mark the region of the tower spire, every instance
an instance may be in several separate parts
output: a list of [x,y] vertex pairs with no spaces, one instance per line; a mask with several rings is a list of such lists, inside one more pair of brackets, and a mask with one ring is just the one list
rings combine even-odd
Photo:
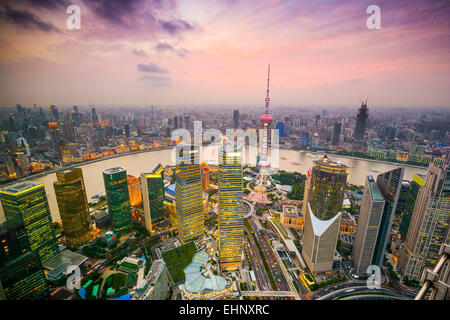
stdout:
[[269,93],[270,74],[270,64],[268,65],[268,69],[267,86],[267,92],[265,102],[266,102],[265,107],[265,114],[268,114],[269,112],[269,104],[270,100]]

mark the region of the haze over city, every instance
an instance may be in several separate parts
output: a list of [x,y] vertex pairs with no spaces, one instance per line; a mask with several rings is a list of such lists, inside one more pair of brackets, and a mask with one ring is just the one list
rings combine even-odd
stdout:
[[[372,106],[393,106],[448,107],[450,99],[448,72],[450,68],[448,22],[450,3],[446,1],[376,1],[381,10],[381,30],[369,30],[366,25],[368,1],[234,1],[216,0],[206,3],[198,0],[130,1],[47,0],[43,1],[22,0],[18,1],[3,1],[0,7],[0,105],[7,106],[17,104],[102,105],[165,105],[186,106],[261,105],[267,63],[272,64],[272,100],[274,109],[281,106],[358,106],[358,97],[369,97]],[[66,8],[70,3],[81,7],[81,30],[68,30]]]

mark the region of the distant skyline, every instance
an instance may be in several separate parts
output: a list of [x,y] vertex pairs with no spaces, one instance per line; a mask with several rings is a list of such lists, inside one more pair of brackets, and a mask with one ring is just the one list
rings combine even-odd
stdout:
[[[383,1],[349,0],[310,1],[286,0],[241,1],[237,0],[138,0],[132,1],[110,0],[16,0],[1,2],[0,10],[0,107],[19,104],[56,105],[151,105],[204,106],[209,105],[264,106],[267,65],[271,63],[271,107],[309,105],[336,106],[358,106],[358,97],[369,97],[368,106],[415,106],[450,107],[450,50],[450,1],[409,0]],[[66,9],[71,3],[81,7],[81,30],[68,30]],[[381,7],[381,30],[368,30],[366,9],[371,3]]]

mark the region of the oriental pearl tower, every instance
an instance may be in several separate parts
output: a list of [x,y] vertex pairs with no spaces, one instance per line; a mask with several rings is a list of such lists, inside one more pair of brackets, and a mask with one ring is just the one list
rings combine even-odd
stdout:
[[272,116],[269,112],[269,105],[270,101],[269,94],[270,69],[270,63],[268,67],[267,87],[267,91],[265,101],[265,112],[261,115],[260,120],[263,126],[262,146],[260,160],[258,163],[259,173],[259,185],[255,189],[256,191],[261,192],[265,192],[265,187],[267,179],[269,175],[270,163],[268,160],[268,145],[269,127],[272,122]]

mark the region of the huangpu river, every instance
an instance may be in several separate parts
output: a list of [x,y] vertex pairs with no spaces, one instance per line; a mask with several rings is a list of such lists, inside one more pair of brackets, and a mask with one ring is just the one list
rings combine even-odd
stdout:
[[[118,166],[122,166],[127,170],[127,174],[138,177],[142,173],[151,171],[159,164],[164,165],[174,165],[174,154],[171,149],[162,149],[158,150],[126,155],[86,164],[79,165],[82,169],[87,193],[88,201],[91,201],[91,197],[104,191],[104,186],[102,172],[105,169]],[[366,175],[371,174],[375,177],[380,173],[391,170],[399,166],[399,165],[379,161],[346,157],[331,155],[330,158],[335,161],[340,161],[349,167],[349,172],[348,183],[359,185],[364,185]],[[316,153],[303,152],[292,150],[279,149],[279,158],[278,168],[287,171],[295,171],[306,174],[307,170],[313,166],[313,161],[318,159],[323,155]],[[50,173],[30,180],[35,182],[44,183],[53,220],[56,221],[60,219],[59,212],[56,201],[53,183],[56,179],[56,173]],[[205,147],[203,150],[203,160],[212,164],[217,163],[218,153],[216,147]],[[409,166],[405,166],[405,172],[404,179],[411,180],[414,174],[418,173],[422,174],[426,174],[426,168],[420,168]],[[256,161],[255,153],[254,149],[246,149],[247,151],[244,157],[244,162],[254,165]],[[4,221],[4,216],[3,209],[0,207],[0,222]],[[270,161],[274,163],[277,161]]]

